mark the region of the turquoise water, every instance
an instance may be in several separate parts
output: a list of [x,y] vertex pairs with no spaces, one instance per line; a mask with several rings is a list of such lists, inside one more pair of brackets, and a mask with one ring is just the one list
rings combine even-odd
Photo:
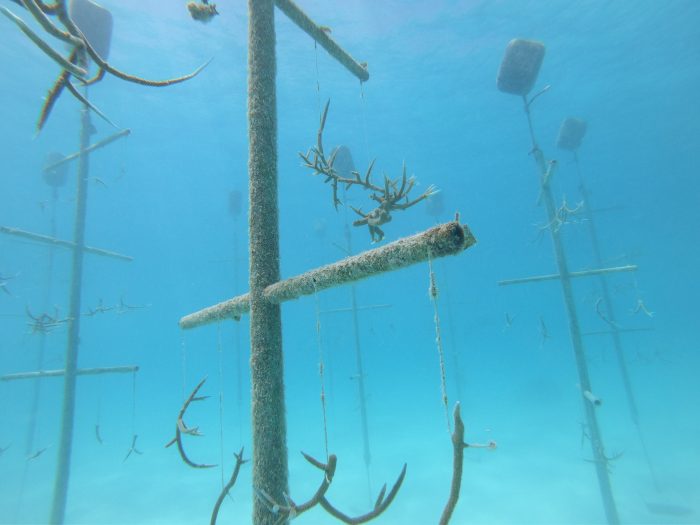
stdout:
[[[621,336],[640,424],[634,425],[610,337],[602,334],[583,338],[594,393],[604,401],[596,410],[608,456],[623,454],[610,464],[612,488],[622,523],[697,523],[700,519],[700,464],[698,407],[698,264],[700,107],[695,101],[700,69],[700,5],[693,1],[397,1],[334,3],[300,0],[302,7],[371,72],[363,86],[278,12],[276,19],[281,272],[286,278],[343,257],[345,212],[333,210],[330,187],[304,169],[297,154],[314,144],[322,104],[332,99],[324,140],[327,147],[347,145],[360,172],[376,157],[376,175],[400,176],[403,161],[419,181],[416,192],[438,185],[445,209],[433,216],[424,204],[395,214],[382,245],[460,215],[480,242],[459,256],[435,261],[450,407],[460,400],[469,443],[498,442],[497,450],[466,449],[461,497],[451,524],[590,524],[606,522],[588,442],[582,436],[583,409],[561,290],[556,282],[499,287],[498,280],[554,273],[556,266],[543,207],[538,205],[539,182],[521,99],[496,90],[496,75],[508,41],[517,37],[540,40],[548,48],[533,93],[552,85],[532,106],[535,133],[547,159],[559,160],[552,184],[555,200],[575,206],[581,199],[573,155],[554,146],[561,121],[570,115],[586,119],[589,129],[578,154],[606,265],[638,264],[638,270],[608,277],[619,327],[646,329]],[[181,316],[247,291],[246,215],[229,213],[228,192],[247,192],[246,59],[247,15],[244,3],[219,2],[220,16],[205,26],[191,20],[183,2],[104,2],[114,17],[110,64],[153,79],[184,74],[213,56],[215,60],[194,80],[159,90],[108,77],[90,89],[90,100],[131,135],[91,155],[86,242],[135,257],[132,263],[86,254],[81,311],[124,303],[145,307],[82,317],[79,367],[139,365],[138,374],[79,377],[66,522],[88,524],[205,523],[241,445],[251,454],[247,318],[183,332],[176,325]],[[291,496],[299,503],[313,493],[321,477],[298,452],[325,457],[320,389],[318,321],[324,363],[329,451],[340,457],[329,498],[350,515],[368,511],[383,482],[391,484],[406,461],[408,474],[394,503],[375,523],[436,524],[449,492],[453,454],[446,424],[427,264],[357,283],[357,296],[359,311],[371,461],[365,466],[352,321],[348,312],[329,312],[350,306],[350,288],[332,289],[282,306]],[[79,145],[79,103],[64,92],[40,136],[34,136],[42,99],[61,71],[4,17],[0,21],[0,62],[3,66],[0,187],[0,225],[49,234],[53,212],[57,238],[73,237],[75,164],[55,203],[40,170],[49,152],[73,153]],[[47,377],[37,391],[34,379],[0,383],[0,477],[0,523],[47,523],[50,512],[58,451],[62,381]],[[46,245],[0,234],[0,275],[7,279],[0,293],[0,375],[37,369],[42,337],[32,332],[26,312],[67,316],[71,252],[56,247],[51,274]],[[167,448],[183,399],[205,375],[207,401],[192,406],[185,420],[206,435],[186,438],[187,453],[196,461],[224,466],[197,471],[184,465],[173,448]],[[572,270],[595,268],[586,221],[578,214],[560,228]],[[597,278],[576,279],[574,293],[583,333],[608,329],[595,310],[601,294]],[[253,493],[248,463],[220,513],[219,523],[250,523]],[[62,323],[45,336],[43,368],[60,370],[68,332]],[[375,248],[365,227],[352,230],[354,251]],[[321,509],[300,516],[300,523],[332,523]],[[94,142],[117,131],[96,116]],[[367,195],[353,188],[350,205],[370,210]],[[28,21],[31,17],[12,1],[1,4]],[[140,455],[126,456],[135,434]],[[636,310],[641,300],[652,316]]]

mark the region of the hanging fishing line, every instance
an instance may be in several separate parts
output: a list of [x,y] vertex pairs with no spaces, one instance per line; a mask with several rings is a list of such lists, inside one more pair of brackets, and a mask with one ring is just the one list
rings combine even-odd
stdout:
[[[324,440],[326,459],[328,461],[329,454],[328,441],[327,418],[324,371],[324,362],[321,335],[321,326],[319,302],[315,280],[314,283],[314,300],[317,346],[319,357],[319,365],[320,397],[322,409]],[[314,41],[315,66],[316,72],[316,84],[318,113],[321,114],[320,81],[318,58],[318,44]]]
[[317,106],[318,106],[317,110],[319,115],[321,114],[321,109],[320,86],[320,81],[318,57],[318,46],[316,41],[314,39],[315,68],[316,74],[316,80],[317,102]]
[[323,419],[324,443],[325,447],[326,458],[327,460],[329,455],[327,421],[326,400],[325,392],[324,371],[324,362],[323,349],[321,335],[321,328],[320,309],[318,296],[315,281],[314,282],[314,300],[316,324],[316,334],[319,359],[320,398],[321,402]]
[[438,289],[435,276],[432,265],[432,258],[429,253],[428,261],[429,271],[429,294],[434,310],[434,320],[436,335],[436,344],[438,352],[441,381],[442,402],[444,406],[446,418],[448,433],[452,434],[450,420],[446,382],[446,376],[444,354],[441,337],[440,320],[438,305],[439,290]]
[[117,181],[121,180],[126,174],[127,170],[127,164],[129,152],[129,146],[128,142],[129,140],[130,134],[123,139],[121,146],[122,149],[120,157],[119,167],[119,171],[116,180]]
[[95,437],[99,444],[104,444],[101,436],[101,409],[102,387],[101,377],[98,381],[97,390],[96,413]]
[[182,397],[183,401],[187,398],[186,383],[187,376],[186,372],[187,362],[187,354],[186,341],[184,333],[182,331],[180,336],[181,340],[181,363],[182,385]]
[[136,410],[136,369],[132,373],[132,407],[131,420],[132,436],[136,436],[135,426]]
[[369,151],[368,138],[366,118],[366,105],[364,93],[364,82],[360,81],[360,110],[362,126],[362,132],[364,144],[364,157],[365,163],[370,162],[370,155]]
[[222,489],[225,485],[224,474],[224,443],[223,420],[223,360],[221,328],[221,324],[220,321],[217,325],[217,350],[219,362],[219,415],[220,451],[221,481]]
[[124,463],[131,455],[133,453],[141,456],[142,452],[136,448],[136,445],[138,436],[135,429],[136,409],[136,373],[137,369],[134,369],[132,373],[132,405],[131,422],[132,438],[130,447],[128,451],[123,460]]
[[[236,321],[234,329],[234,350],[236,362],[236,389],[238,420],[239,442],[243,442],[243,404],[242,400],[243,396],[242,386],[243,382],[243,371],[245,364],[243,359],[243,355],[241,341],[241,327],[242,323]],[[237,254],[239,253],[238,236],[238,221],[234,215],[233,239],[232,242],[234,248],[233,269],[234,292],[238,289],[240,279],[239,276],[239,258]]]
[[244,362],[241,341],[241,330],[240,323],[236,323],[235,332],[235,345],[234,349],[237,357],[237,392],[238,420],[239,442],[243,441],[243,373]]

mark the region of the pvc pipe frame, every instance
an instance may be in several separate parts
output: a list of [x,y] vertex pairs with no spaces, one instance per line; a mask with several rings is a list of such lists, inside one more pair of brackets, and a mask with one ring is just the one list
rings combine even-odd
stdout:
[[[9,381],[27,379],[40,379],[50,377],[59,377],[65,375],[65,369],[59,369],[57,370],[42,370],[38,371],[9,374],[0,376],[0,381]],[[133,365],[127,366],[103,367],[81,369],[76,369],[76,375],[97,375],[115,373],[130,373],[139,371],[139,366]]]
[[[130,135],[131,131],[130,129],[125,129],[89,146],[85,149],[85,153],[90,153],[105,146],[106,146],[120,138],[125,137]],[[60,160],[43,167],[43,171],[46,172],[79,158],[81,152],[77,152],[67,156]]]
[[[75,242],[63,240],[48,236],[10,227],[0,226],[0,233],[22,237],[27,239],[52,245],[72,249],[78,248]],[[83,246],[82,249],[84,252],[102,256],[114,258],[130,262],[133,261],[133,257],[121,254],[116,252],[88,246]]]
[[[568,320],[570,337],[573,349],[580,387],[582,391],[592,391],[586,356],[581,333],[568,263],[563,242],[559,231],[549,228],[561,287]],[[588,434],[591,445],[601,497],[608,525],[619,525],[620,521],[612,490],[603,441],[600,430],[594,405],[586,400],[582,396]],[[536,142],[529,108],[526,97],[523,97],[533,148],[534,158],[538,168],[541,182],[541,192],[547,215],[547,219],[551,222],[556,215],[556,208],[549,179],[545,177],[547,167],[543,152],[539,148]]]
[[[428,260],[458,254],[475,244],[476,240],[467,226],[454,221],[436,226],[416,235],[401,239],[382,247],[374,249],[310,271],[295,277],[268,285],[262,292],[262,297],[271,304],[278,304],[333,287],[350,283],[391,271],[407,267]],[[179,322],[181,329],[189,329],[226,319],[238,319],[250,310],[250,294],[245,294],[183,317]]]
[[[625,265],[625,266],[570,272],[568,275],[569,278],[574,278],[591,276],[596,275],[602,275],[612,273],[634,271],[638,269],[638,265]],[[504,286],[509,285],[560,279],[562,275],[558,274],[550,274],[525,278],[519,278],[507,280],[503,280],[496,282],[500,286]]]
[[[89,165],[89,154],[85,151],[89,146],[91,124],[88,106],[83,106],[81,113],[80,152],[78,165],[74,233],[74,243],[75,247],[72,251],[71,288],[70,292],[68,332],[66,344],[64,381],[61,426],[53,498],[49,522],[53,525],[63,525],[69,486],[76,399],[77,367],[80,339],[81,302],[85,245],[85,237],[88,191]],[[83,55],[82,63],[86,61]]]

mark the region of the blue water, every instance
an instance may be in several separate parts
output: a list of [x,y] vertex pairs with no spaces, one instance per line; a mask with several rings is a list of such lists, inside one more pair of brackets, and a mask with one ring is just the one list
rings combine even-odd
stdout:
[[[590,196],[605,265],[638,264],[638,271],[608,277],[619,327],[648,329],[623,334],[623,348],[640,420],[634,424],[610,337],[596,334],[584,338],[592,389],[604,402],[596,411],[608,455],[623,454],[610,464],[612,488],[622,523],[700,523],[699,403],[698,268],[700,106],[695,89],[700,79],[700,4],[693,0],[571,1],[500,0],[345,2],[300,1],[304,9],[359,61],[367,61],[371,79],[362,85],[281,14],[277,13],[278,151],[281,271],[285,278],[343,257],[345,211],[333,211],[330,187],[304,169],[297,154],[315,143],[320,107],[331,98],[324,144],[347,144],[360,172],[376,157],[375,176],[399,177],[403,161],[419,181],[415,194],[434,184],[440,188],[445,210],[433,217],[423,203],[393,216],[383,244],[453,218],[456,210],[480,242],[457,257],[434,261],[450,407],[460,400],[469,443],[498,442],[497,450],[466,449],[461,497],[451,524],[590,524],[606,522],[588,442],[580,434],[584,413],[560,286],[555,282],[501,287],[498,280],[554,273],[556,265],[542,205],[536,206],[539,184],[521,99],[497,91],[494,81],[508,41],[516,37],[540,40],[548,49],[534,91],[552,85],[532,106],[535,133],[547,158],[560,161],[552,186],[557,203],[581,201],[574,157],[554,146],[561,121],[570,115],[586,119],[589,129],[577,156]],[[190,19],[183,2],[104,2],[115,20],[109,62],[134,74],[158,79],[183,74],[214,56],[208,68],[192,81],[158,90],[108,77],[89,90],[90,100],[131,135],[91,155],[86,242],[135,257],[132,263],[86,254],[81,311],[127,303],[145,308],[82,317],[79,367],[139,365],[137,374],[79,377],[66,522],[85,524],[205,523],[241,445],[251,452],[247,318],[184,332],[177,327],[181,316],[247,291],[247,220],[228,211],[228,192],[247,192],[247,15],[244,3],[219,2],[220,16],[206,26]],[[445,421],[427,264],[357,283],[357,295],[359,311],[371,461],[364,465],[354,338],[350,314],[327,312],[351,305],[348,286],[283,305],[286,402],[291,496],[299,503],[313,493],[321,478],[297,451],[325,457],[318,362],[323,354],[329,449],[340,461],[328,498],[351,515],[368,511],[383,482],[391,484],[406,461],[409,472],[396,500],[376,524],[436,524],[449,491],[453,453]],[[0,126],[0,225],[49,234],[53,208],[57,238],[73,238],[75,164],[54,205],[40,169],[48,152],[74,153],[79,143],[79,103],[64,92],[40,135],[33,136],[42,98],[61,71],[4,17],[0,20],[3,110]],[[62,380],[0,382],[0,476],[0,523],[47,523],[51,506],[59,440]],[[56,248],[50,276],[48,246],[0,233],[0,276],[8,279],[0,293],[0,375],[37,369],[42,336],[32,332],[26,312],[67,315],[71,252]],[[186,420],[206,436],[186,439],[187,451],[196,462],[224,464],[211,470],[192,470],[168,447],[182,400],[205,375],[207,401],[192,406]],[[576,215],[560,229],[572,271],[595,267],[586,222]],[[253,494],[248,463],[220,513],[219,523],[250,523]],[[597,278],[576,279],[573,291],[584,333],[608,328],[595,311],[600,292]],[[61,369],[67,334],[64,323],[45,335],[44,369]],[[354,251],[373,248],[367,228],[352,229]],[[94,115],[95,142],[117,131]],[[298,519],[309,524],[333,522],[316,508]],[[370,210],[366,193],[351,189],[351,204]],[[12,1],[1,3],[27,21],[31,17]],[[135,434],[139,452],[124,460]],[[653,316],[635,310],[640,299]]]

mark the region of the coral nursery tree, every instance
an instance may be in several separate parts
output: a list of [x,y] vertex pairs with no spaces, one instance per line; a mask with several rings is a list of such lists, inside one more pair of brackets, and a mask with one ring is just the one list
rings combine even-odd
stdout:
[[[437,226],[418,234],[285,280],[280,275],[277,154],[276,71],[274,10],[275,5],[362,82],[370,78],[366,65],[359,64],[333,41],[325,28],[317,25],[290,0],[249,0],[248,111],[249,157],[249,250],[250,262],[249,293],[234,298],[183,317],[179,325],[185,330],[224,319],[239,319],[244,312],[250,314],[253,451],[252,456],[254,493],[253,522],[257,525],[268,525],[285,523],[317,504],[336,518],[347,523],[362,523],[378,515],[390,504],[404,478],[405,467],[388,495],[382,490],[373,510],[362,516],[349,517],[338,510],[324,497],[335,471],[336,457],[330,454],[325,464],[308,456],[309,461],[325,473],[316,493],[306,503],[298,504],[291,499],[288,480],[281,316],[281,302],[431,259],[460,253],[477,242],[467,227],[455,221]],[[462,452],[466,446],[457,404],[453,437],[455,469],[451,495],[441,522],[446,524],[457,500],[461,475]],[[407,193],[414,183],[404,178],[403,182],[385,179],[385,192],[365,186],[393,204],[386,209],[406,209],[388,197],[398,194],[408,203]],[[372,226],[373,216],[364,213],[360,223]],[[178,420],[179,434],[193,431]],[[243,460],[239,452],[233,482]],[[321,137],[325,111],[317,143],[322,154]],[[332,160],[321,174],[332,173]],[[378,232],[369,228],[374,237]]]

